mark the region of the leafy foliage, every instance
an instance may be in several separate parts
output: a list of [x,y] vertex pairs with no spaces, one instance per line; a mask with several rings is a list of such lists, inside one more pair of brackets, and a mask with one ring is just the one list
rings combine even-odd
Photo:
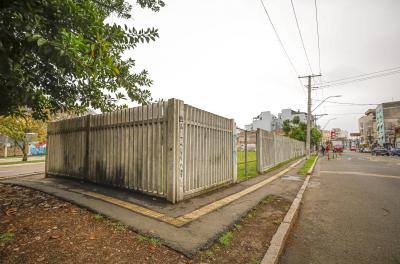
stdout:
[[[306,142],[307,133],[306,135],[307,128],[307,124],[303,122],[300,122],[300,120],[295,118],[292,120],[285,120],[283,123],[283,128],[282,128],[285,134],[285,135],[300,141]],[[312,129],[311,127],[311,144],[314,145],[320,144],[319,143],[322,137],[322,132],[317,128],[313,127]]]
[[[84,112],[90,107],[104,111],[109,111],[126,106],[117,106],[116,102],[121,99],[129,99],[145,104],[151,100],[150,91],[144,88],[153,84],[145,70],[134,73],[135,60],[131,59],[123,59],[122,54],[125,50],[134,48],[140,43],[153,41],[159,37],[157,28],[142,29],[105,23],[105,19],[112,14],[124,19],[129,19],[132,8],[125,0],[26,0],[22,1],[2,0],[0,4],[0,81],[0,116],[18,113],[22,106],[32,109],[33,117],[44,119],[48,117],[48,109],[52,113],[62,110],[72,111],[78,113]],[[160,0],[136,0],[139,6],[157,11],[165,4]]]
[[23,115],[5,116],[0,116],[0,133],[7,136],[12,139],[23,152],[23,160],[27,160],[28,146],[27,138],[26,137],[26,133],[37,133],[37,140],[44,140],[46,136],[46,123],[40,120],[34,119],[30,113],[25,111]]

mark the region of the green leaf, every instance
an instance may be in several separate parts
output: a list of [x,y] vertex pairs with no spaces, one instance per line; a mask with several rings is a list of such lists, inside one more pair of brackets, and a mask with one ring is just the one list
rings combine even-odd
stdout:
[[39,47],[47,43],[47,40],[43,39],[44,38],[40,38],[37,40],[37,44]]

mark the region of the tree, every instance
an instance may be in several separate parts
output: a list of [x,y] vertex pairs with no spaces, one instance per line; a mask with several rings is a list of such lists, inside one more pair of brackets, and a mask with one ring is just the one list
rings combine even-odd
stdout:
[[[21,108],[31,108],[33,118],[47,119],[48,112],[69,111],[81,113],[90,107],[104,111],[110,111],[127,105],[118,106],[116,102],[122,99],[129,99],[144,104],[151,100],[150,91],[145,88],[152,84],[146,71],[132,72],[136,62],[132,59],[123,59],[122,54],[125,50],[135,48],[138,43],[153,41],[159,36],[156,28],[143,29],[106,23],[105,19],[112,14],[123,19],[129,19],[132,8],[125,0],[26,0],[22,1],[1,0],[0,8],[0,115],[11,115],[19,112]],[[140,7],[158,11],[165,3],[161,0],[136,0]]]
[[5,117],[0,115],[0,134],[6,135],[13,140],[16,145],[20,148],[23,154],[22,160],[27,162],[28,156],[28,146],[27,133],[37,133],[37,140],[44,140],[46,135],[46,123],[42,121],[34,119],[30,113],[24,113],[24,115],[16,116],[9,116]]
[[[291,138],[301,141],[306,142],[307,123],[301,122],[300,123],[300,119],[295,117],[293,120],[284,120],[283,125],[283,130],[286,136],[288,136]],[[318,145],[322,137],[322,133],[319,129],[314,127],[315,128],[311,128],[311,144],[314,145]]]

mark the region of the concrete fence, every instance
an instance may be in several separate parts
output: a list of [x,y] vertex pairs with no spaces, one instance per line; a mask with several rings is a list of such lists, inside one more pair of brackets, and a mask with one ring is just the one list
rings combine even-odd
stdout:
[[275,135],[272,133],[264,130],[258,129],[256,137],[257,142],[256,144],[257,166],[257,171],[260,173],[280,163],[291,159],[297,157],[305,155],[305,143],[297,140],[292,139],[288,137]]
[[91,115],[50,123],[48,127],[48,147],[46,169],[46,176],[59,176],[75,178],[91,182],[109,185],[142,192],[153,195],[163,197],[174,203],[220,185],[236,181],[236,145],[235,124],[233,119],[229,119],[195,108],[176,99],[171,99],[167,101],[98,115]]

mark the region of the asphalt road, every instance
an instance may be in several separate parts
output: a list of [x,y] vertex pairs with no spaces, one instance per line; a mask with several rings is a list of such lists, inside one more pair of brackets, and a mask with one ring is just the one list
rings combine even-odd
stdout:
[[43,172],[44,174],[45,168],[45,163],[43,162],[40,162],[36,163],[28,163],[22,164],[4,165],[0,165],[0,180],[12,177],[24,176],[29,174]]
[[400,157],[373,157],[369,154],[351,153],[345,153],[337,160],[320,159],[306,191],[298,220],[290,235],[284,252],[280,260],[280,264],[289,263],[325,263],[400,263]]

